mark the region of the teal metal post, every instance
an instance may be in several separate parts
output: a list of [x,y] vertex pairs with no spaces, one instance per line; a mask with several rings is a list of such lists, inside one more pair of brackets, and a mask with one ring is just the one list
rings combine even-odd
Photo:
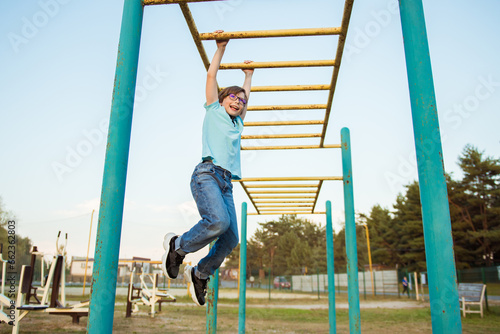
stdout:
[[238,333],[245,333],[246,306],[246,274],[247,262],[247,203],[243,201],[242,205],[241,224],[241,231],[240,254],[240,273],[239,277],[240,281],[239,290],[239,314]]
[[[217,269],[214,274],[210,279],[208,283],[207,290],[206,303],[207,301],[206,314],[207,317],[206,324],[207,329],[206,332],[210,334],[215,334],[217,331],[217,305],[218,299],[219,277],[219,269]],[[210,243],[210,249],[216,241],[216,240]]]
[[352,173],[350,134],[348,128],[342,128],[341,133],[342,161],[343,173],[344,198],[345,214],[345,231],[346,247],[347,263],[348,285],[349,319],[350,333],[361,333],[359,297],[358,269],[357,250],[355,216],[354,203]]
[[117,274],[122,222],[129,151],[132,119],[139,53],[143,14],[143,8],[141,0],[125,0],[124,4],[113,95],[103,178],[95,253],[95,260],[92,277],[92,287],[88,325],[88,333],[94,333],[103,334],[112,332],[117,279]]
[[422,209],[425,248],[429,281],[429,290],[433,333],[462,333],[456,273],[451,230],[451,224],[440,134],[430,58],[422,0],[400,0],[400,11],[407,68],[414,132]]
[[336,321],[335,300],[335,296],[334,259],[333,232],[332,213],[331,202],[327,200],[326,205],[326,238],[327,262],[328,284],[329,317],[329,334],[336,334]]

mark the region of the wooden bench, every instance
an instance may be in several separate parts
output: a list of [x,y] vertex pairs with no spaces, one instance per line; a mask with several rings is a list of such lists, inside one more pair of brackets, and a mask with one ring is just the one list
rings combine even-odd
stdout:
[[[485,294],[486,288],[486,284],[476,283],[459,283],[458,288],[460,307],[464,317],[466,317],[466,313],[480,313],[483,319],[483,305]],[[470,306],[479,306],[479,310],[471,310]]]

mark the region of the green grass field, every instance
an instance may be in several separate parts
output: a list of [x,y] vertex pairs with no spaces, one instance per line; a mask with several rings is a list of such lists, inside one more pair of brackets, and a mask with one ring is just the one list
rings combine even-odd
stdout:
[[[327,297],[322,295],[320,300],[307,298],[300,294],[284,299],[275,298],[271,300],[247,298],[246,333],[328,333],[328,310],[324,308],[327,303]],[[125,318],[125,296],[117,296],[114,317],[114,333],[181,333],[185,332],[204,333],[206,329],[206,308],[196,307],[187,296],[178,297],[177,303],[163,304],[161,313],[152,318],[148,315],[149,307],[140,306],[140,312],[129,318]],[[380,299],[379,303],[404,302],[417,308],[379,308],[361,309],[361,329],[363,333],[432,333],[430,309],[428,304],[402,299],[385,297]],[[86,333],[87,317],[81,318],[80,324],[72,324],[70,316],[57,316],[31,312],[21,322],[21,333]],[[462,318],[463,333],[500,333],[500,306],[491,304],[483,319],[477,314],[468,315],[466,319]],[[238,329],[238,299],[220,298],[217,317],[217,333],[236,333]],[[349,317],[347,309],[336,309],[337,333],[349,333]],[[337,306],[348,301],[345,295],[336,295]],[[11,333],[11,327],[3,323],[0,327],[0,333]],[[82,296],[68,296],[68,300],[80,300]],[[377,298],[368,298],[367,303],[377,303]],[[300,309],[282,308],[300,304]],[[324,309],[314,309],[315,304]]]

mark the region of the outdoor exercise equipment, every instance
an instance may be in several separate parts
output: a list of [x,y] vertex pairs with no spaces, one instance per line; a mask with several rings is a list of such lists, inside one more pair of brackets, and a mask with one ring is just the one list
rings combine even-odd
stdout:
[[139,305],[150,306],[150,314],[153,319],[156,313],[155,308],[158,303],[158,311],[161,311],[161,304],[165,302],[174,302],[177,300],[173,295],[169,294],[167,290],[159,289],[158,284],[158,273],[153,274],[141,273],[139,276],[140,283],[138,287],[134,284],[134,279],[136,268],[134,265],[134,268],[130,274],[130,279],[128,287],[126,317],[131,317],[132,313],[139,312]]
[[[45,254],[38,251],[35,245],[32,250],[30,266],[23,265],[21,270],[20,279],[16,300],[11,300],[4,295],[4,290],[6,266],[9,261],[4,260],[0,255],[0,259],[3,263],[2,292],[0,296],[0,303],[4,306],[8,307],[12,305],[10,314],[14,317],[9,319],[5,312],[0,311],[0,321],[11,322],[12,319],[13,329],[12,333],[18,333],[21,320],[30,312],[44,312],[53,315],[71,315],[73,323],[79,323],[80,317],[88,315],[88,301],[68,306],[66,305],[65,286],[65,256],[67,244],[67,233],[64,244],[60,249],[59,244],[60,230],[56,240],[56,253],[53,257],[48,274],[44,277],[45,262],[44,258]],[[37,255],[41,258],[41,286],[33,286],[34,269]],[[43,291],[41,298],[36,294]],[[30,304],[32,297],[35,304]],[[11,320],[6,321],[6,318]]]
[[[324,181],[342,180],[344,185],[344,203],[346,215],[346,250],[348,257],[349,322],[351,333],[360,333],[359,294],[357,283],[357,262],[349,131],[345,128],[341,131],[341,145],[325,144],[325,136],[329,121],[332,104],[353,4],[353,0],[346,0],[340,28],[299,29],[266,31],[228,32],[215,35],[211,33],[199,34],[188,6],[188,2],[208,2],[212,0],[125,0],[120,37],[103,181],[93,277],[93,284],[88,329],[89,333],[111,333],[112,329],[118,258],[122,221],[131,127],[144,6],[177,3],[182,11],[206,69],[210,64],[201,40],[249,38],[282,38],[293,36],[338,35],[338,41],[335,59],[319,60],[237,63],[221,64],[219,69],[322,67],[333,68],[331,84],[274,86],[253,87],[252,92],[267,92],[329,90],[327,104],[250,106],[248,111],[271,110],[294,110],[325,109],[325,116],[322,120],[245,122],[246,127],[314,125],[322,127],[321,132],[302,134],[242,136],[242,139],[319,138],[319,143],[315,145],[242,146],[242,150],[305,149],[342,148],[343,177],[263,178],[248,178],[239,181],[256,210],[256,214],[317,214],[321,212],[315,210],[320,189]],[[461,325],[451,233],[451,227],[443,165],[441,144],[423,10],[421,0],[399,0],[413,118],[419,177],[431,304],[432,326],[434,333],[461,333]],[[217,273],[209,286],[207,309],[207,332],[216,332]],[[294,190],[273,190],[274,200],[266,196],[272,193],[261,189],[258,194],[248,189],[257,188],[279,188],[271,182],[298,182],[287,184],[283,188],[310,188],[299,193]],[[334,309],[330,309],[330,332],[335,332]],[[244,332],[244,306],[240,313],[239,331]],[[240,296],[244,295],[245,284],[240,284]],[[298,181],[315,182],[310,184],[305,184]],[[246,203],[244,207],[246,218]]]

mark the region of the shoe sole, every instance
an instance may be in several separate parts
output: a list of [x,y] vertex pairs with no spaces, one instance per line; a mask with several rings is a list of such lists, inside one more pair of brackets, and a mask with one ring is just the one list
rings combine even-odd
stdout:
[[196,296],[196,294],[194,288],[194,284],[192,281],[192,273],[193,267],[189,265],[186,265],[185,271],[185,275],[188,282],[192,284],[189,285],[189,291],[193,301],[196,304],[199,306],[203,306],[205,304],[200,304]]
[[165,251],[165,252],[162,257],[162,261],[161,266],[164,275],[170,279],[175,279],[178,277],[170,277],[166,269],[166,261],[168,254],[170,250],[170,241],[173,237],[178,236],[174,233],[168,233],[164,236],[163,247]]

